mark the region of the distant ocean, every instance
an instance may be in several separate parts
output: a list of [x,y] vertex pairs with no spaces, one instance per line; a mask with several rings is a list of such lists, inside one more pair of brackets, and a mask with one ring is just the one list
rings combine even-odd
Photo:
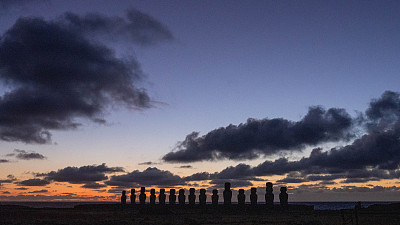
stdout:
[[[86,204],[117,204],[117,202],[0,202],[0,205],[18,205],[31,207],[38,208],[72,208],[77,205]],[[353,209],[355,205],[355,202],[292,202],[288,204],[292,204],[313,205],[315,210],[332,210],[349,209]],[[384,204],[397,203],[395,202],[361,202],[362,207],[367,207],[374,204]],[[279,203],[274,203],[277,204]]]

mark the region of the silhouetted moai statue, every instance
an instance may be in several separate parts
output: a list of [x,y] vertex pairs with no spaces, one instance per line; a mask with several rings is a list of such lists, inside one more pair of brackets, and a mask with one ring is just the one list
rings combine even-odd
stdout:
[[251,188],[251,192],[250,197],[251,205],[257,205],[257,195],[256,191],[257,193],[257,188]]
[[135,204],[136,202],[135,203],[136,200],[135,189],[131,189],[131,194],[130,198],[131,204]]
[[191,205],[195,205],[196,198],[195,193],[195,188],[190,188],[189,191],[189,195],[188,200],[189,198],[189,204]]
[[159,205],[165,205],[166,196],[165,193],[165,189],[160,189],[159,200]]
[[184,189],[180,189],[179,192],[178,200],[180,205],[185,205],[186,196],[185,195],[185,191]]
[[155,189],[151,189],[150,192],[150,203],[151,205],[155,205],[156,200]]
[[139,196],[139,200],[141,205],[144,205],[145,204],[146,196],[145,191],[145,187],[141,187],[141,192]]
[[266,189],[265,200],[267,205],[269,206],[273,206],[274,199],[273,188],[273,184],[271,182],[267,182],[266,185]]
[[170,189],[169,202],[169,204],[173,205],[177,202],[176,201],[175,189]]
[[224,203],[226,205],[230,205],[231,203],[232,195],[232,191],[230,190],[231,184],[228,182],[226,182],[225,185],[225,190],[223,191]]
[[280,205],[283,206],[287,206],[288,204],[288,199],[287,188],[285,187],[281,187],[280,190],[279,198],[280,200]]
[[245,198],[244,189],[239,189],[239,192],[237,196],[238,200],[238,204],[241,205],[245,205]]
[[206,205],[206,200],[207,198],[206,193],[206,189],[200,189],[199,202],[200,205]]
[[124,189],[122,192],[121,199],[121,203],[122,205],[126,205],[126,197],[127,199],[126,195],[126,191]]
[[214,205],[218,205],[219,196],[218,195],[218,191],[219,190],[215,189],[211,192],[213,192],[212,199],[212,204]]

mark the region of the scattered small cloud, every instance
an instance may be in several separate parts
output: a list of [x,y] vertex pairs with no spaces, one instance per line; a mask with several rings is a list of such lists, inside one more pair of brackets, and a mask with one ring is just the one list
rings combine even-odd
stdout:
[[16,181],[17,180],[14,175],[10,175],[12,174],[8,175],[6,179],[0,179],[0,186],[4,183],[12,183]]
[[21,187],[17,188],[13,188],[16,190],[27,190],[29,189],[24,187]]
[[18,182],[16,182],[17,185],[22,186],[45,186],[49,184],[50,184],[50,182],[46,180],[38,179],[27,179],[29,180],[25,180]]
[[190,165],[183,165],[176,168],[186,169],[190,169],[194,168]]
[[158,163],[150,161],[148,161],[146,162],[138,163],[138,165],[156,165],[160,163]]
[[98,183],[97,182],[93,182],[91,183],[87,183],[81,186],[82,188],[93,189],[98,189],[102,188],[107,187],[107,185]]
[[27,193],[46,193],[49,191],[45,189],[41,189],[43,190],[38,190],[30,192]]
[[15,148],[14,153],[7,154],[6,156],[10,157],[14,156],[18,159],[23,160],[43,160],[47,158],[43,155],[32,151],[32,152],[25,151],[25,150],[16,149]]

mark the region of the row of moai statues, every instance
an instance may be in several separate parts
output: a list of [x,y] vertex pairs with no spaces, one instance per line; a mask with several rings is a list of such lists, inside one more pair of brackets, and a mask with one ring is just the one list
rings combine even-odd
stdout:
[[[274,203],[273,184],[270,182],[266,182],[266,188],[265,201],[267,205],[272,206]],[[232,195],[231,184],[227,182],[223,191],[224,205],[230,205],[232,202]],[[279,196],[280,204],[284,206],[288,205],[288,196],[286,187],[281,187]],[[194,205],[196,200],[195,189],[190,187],[189,192],[188,201],[189,205]],[[256,188],[251,188],[250,201],[252,205],[257,205],[258,197]],[[178,196],[178,201],[179,205],[185,205],[186,201],[185,190],[180,188]],[[244,189],[239,189],[237,197],[238,203],[240,205],[245,205],[245,198]],[[205,205],[207,198],[206,193],[206,189],[200,189],[199,202],[200,205]],[[141,187],[139,198],[139,204],[144,205],[146,200],[145,187]],[[176,198],[175,189],[170,189],[169,202],[170,206],[176,204]],[[159,198],[159,205],[165,205],[166,199],[165,189],[160,189]],[[218,190],[214,188],[212,197],[211,195],[213,205],[218,205],[219,201]],[[156,205],[156,200],[155,189],[150,189],[150,205]],[[135,189],[131,189],[131,194],[130,198],[131,204],[136,204],[136,200]],[[126,191],[122,191],[121,204],[126,204]]]

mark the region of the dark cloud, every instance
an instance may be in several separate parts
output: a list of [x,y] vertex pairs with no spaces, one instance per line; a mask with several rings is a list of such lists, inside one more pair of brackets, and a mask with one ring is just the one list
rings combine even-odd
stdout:
[[107,180],[108,178],[106,174],[118,172],[124,172],[124,169],[121,167],[109,167],[104,164],[98,165],[93,165],[78,167],[68,167],[61,169],[57,171],[52,171],[48,173],[37,174],[36,176],[40,177],[44,177],[46,180],[60,182],[66,182],[74,184],[86,184],[90,185],[97,181]]
[[8,191],[4,191],[1,193],[6,194],[12,194]]
[[29,180],[25,180],[20,182],[15,183],[18,184],[20,186],[45,186],[49,184],[50,184],[50,182],[46,180],[40,179],[27,179]]
[[281,118],[275,119],[265,119],[261,120],[249,119],[246,123],[238,125],[231,125],[214,130],[203,136],[199,136],[199,133],[195,132],[187,136],[183,142],[179,143],[176,150],[165,155],[162,159],[168,162],[190,162],[208,160],[231,159],[235,160],[248,159],[254,159],[264,155],[270,155],[275,154],[281,151],[298,151],[308,145],[313,145],[329,141],[347,140],[352,136],[349,132],[352,125],[352,119],[348,113],[343,109],[339,109],[333,108],[326,110],[320,107],[311,107],[304,118],[297,122],[289,121]]
[[42,190],[38,190],[30,192],[27,193],[46,193],[49,191],[45,189]]
[[[21,18],[0,37],[0,79],[10,90],[0,97],[0,140],[42,144],[51,142],[51,130],[64,130],[73,129],[79,126],[77,119],[88,119],[95,122],[105,123],[102,117],[110,106],[121,106],[132,109],[142,109],[151,107],[151,101],[146,91],[136,86],[143,76],[139,63],[134,58],[119,58],[115,55],[114,50],[96,40],[96,36],[86,32],[108,33],[110,29],[115,29],[115,36],[125,32],[136,44],[150,44],[170,38],[168,30],[153,18],[135,10],[130,10],[127,14],[127,20],[105,17],[97,14],[93,14],[81,17],[70,13],[55,21],[46,21],[40,18]],[[106,22],[115,20],[118,22]]]
[[26,160],[34,160],[32,159],[43,160],[47,158],[43,155],[35,152],[28,152],[24,150],[15,149],[14,152],[16,153],[12,154],[8,154],[9,156],[14,155],[17,159]]
[[80,186],[83,188],[92,189],[98,189],[102,188],[107,187],[107,185],[98,183],[96,182],[91,182],[93,183],[89,183],[82,185],[84,186]]
[[126,174],[121,175],[117,175],[111,176],[110,180],[105,182],[107,185],[126,188],[142,186],[151,186],[153,185],[161,187],[169,187],[179,185],[185,185],[185,180],[179,176],[175,175],[168,171],[162,170],[154,167],[150,167],[141,172],[137,170],[131,172]]

